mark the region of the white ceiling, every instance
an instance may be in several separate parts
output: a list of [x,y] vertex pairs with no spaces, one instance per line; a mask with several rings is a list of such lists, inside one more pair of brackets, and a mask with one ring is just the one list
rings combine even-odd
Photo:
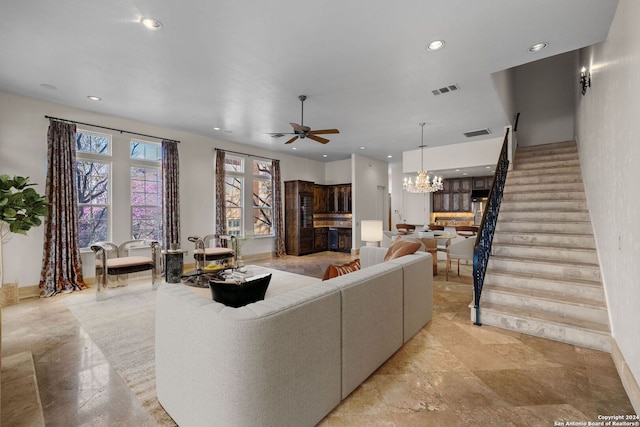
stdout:
[[[491,73],[600,42],[606,38],[618,0],[402,0],[249,1],[145,0],[4,0],[0,2],[0,90],[106,114],[128,118],[262,148],[325,161],[345,159],[353,152],[384,161],[401,161],[401,152],[415,149],[420,143],[420,122],[425,122],[425,145],[436,146],[468,141],[462,132],[488,127],[496,137],[509,122],[492,84]],[[272,138],[265,132],[291,132],[290,122],[300,123],[300,94],[306,94],[304,124],[316,129],[339,128],[340,134],[326,136],[332,141],[325,146],[305,138],[285,147],[288,137]],[[138,22],[142,16],[157,18],[164,25],[160,31],[149,31]],[[435,97],[431,90],[458,83],[460,90]],[[434,39],[444,39],[445,49],[429,53],[425,46]],[[527,49],[536,42],[548,42],[547,49],[533,54]],[[88,94],[102,97],[100,102],[89,101]]]

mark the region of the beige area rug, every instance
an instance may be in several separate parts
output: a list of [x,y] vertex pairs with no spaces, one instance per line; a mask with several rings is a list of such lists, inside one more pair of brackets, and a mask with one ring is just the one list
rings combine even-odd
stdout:
[[163,409],[156,398],[155,375],[155,306],[156,292],[152,291],[149,283],[144,283],[109,289],[109,299],[96,302],[94,293],[66,298],[65,303],[91,338],[99,347],[110,364],[125,382],[160,426],[175,426],[176,424]]

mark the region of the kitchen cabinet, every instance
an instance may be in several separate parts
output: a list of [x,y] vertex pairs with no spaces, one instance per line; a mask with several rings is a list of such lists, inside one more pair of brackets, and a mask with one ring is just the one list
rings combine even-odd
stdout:
[[331,185],[327,186],[327,196],[328,200],[326,212],[351,212],[352,207],[351,184],[339,184],[337,185]]
[[285,243],[287,255],[302,255],[314,252],[314,246],[315,234],[313,225],[314,191],[314,184],[309,181],[285,181]]
[[491,189],[492,184],[493,180],[493,176],[486,176],[482,177],[474,177],[472,178],[473,184],[473,190],[482,190],[486,189],[487,190]]
[[473,182],[471,178],[454,178],[443,180],[443,190],[433,193],[433,212],[471,212],[471,194]]
[[324,213],[328,211],[329,190],[327,186],[323,185],[315,184],[314,187],[314,213]]
[[315,235],[314,244],[314,252],[318,252],[327,251],[329,248],[329,236],[328,238],[329,231],[329,227],[316,227],[314,230],[314,237]]
[[350,252],[352,247],[352,230],[349,228],[339,228],[338,231],[338,251],[343,252]]

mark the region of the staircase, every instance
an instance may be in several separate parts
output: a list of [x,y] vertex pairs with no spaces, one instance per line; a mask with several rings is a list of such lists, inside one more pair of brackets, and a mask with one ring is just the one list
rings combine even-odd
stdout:
[[[582,180],[575,141],[518,148],[513,169],[508,174],[481,297],[480,319],[481,323],[550,339],[610,352],[610,334],[607,309],[600,274],[600,270]],[[471,316],[474,321],[475,313],[472,308]]]

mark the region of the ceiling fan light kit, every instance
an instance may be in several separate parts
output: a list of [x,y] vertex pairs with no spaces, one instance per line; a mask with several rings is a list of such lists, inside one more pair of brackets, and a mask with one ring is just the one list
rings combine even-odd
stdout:
[[295,135],[284,144],[290,144],[299,139],[303,139],[307,138],[326,145],[331,140],[318,136],[321,134],[335,134],[339,133],[339,129],[331,129],[313,130],[308,126],[304,126],[304,102],[307,98],[306,94],[297,96],[301,102],[301,124],[290,122],[294,132],[285,133],[281,132],[275,133],[267,133],[275,137],[280,137],[286,135]]

